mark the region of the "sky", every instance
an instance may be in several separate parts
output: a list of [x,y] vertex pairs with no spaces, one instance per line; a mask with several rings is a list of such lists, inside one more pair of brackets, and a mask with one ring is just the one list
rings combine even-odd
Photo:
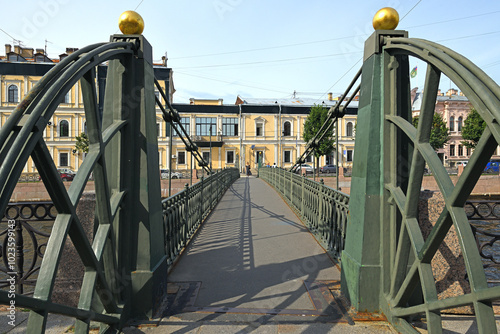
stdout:
[[[317,0],[302,1],[294,0],[193,0],[173,1],[133,0],[111,1],[27,0],[7,2],[0,13],[0,43],[7,44],[19,43],[28,48],[47,48],[48,57],[56,58],[68,47],[80,48],[97,42],[108,41],[111,35],[119,33],[118,18],[124,10],[136,10],[145,20],[144,35],[153,47],[154,60],[158,62],[167,53],[169,67],[173,69],[176,103],[189,103],[189,98],[210,99],[223,99],[225,104],[234,104],[238,95],[244,98],[283,98],[292,97],[325,100],[329,91],[340,96],[361,66],[364,42],[373,32],[372,17],[382,7],[394,7],[401,17],[398,29],[407,30],[410,37],[427,39],[445,45],[470,59],[500,84],[500,1],[484,0],[469,1],[407,0],[371,0],[351,1]],[[412,87],[424,88],[425,63],[411,57],[410,68],[418,67],[417,76],[411,80]],[[457,86],[443,77],[439,87],[444,91]]]

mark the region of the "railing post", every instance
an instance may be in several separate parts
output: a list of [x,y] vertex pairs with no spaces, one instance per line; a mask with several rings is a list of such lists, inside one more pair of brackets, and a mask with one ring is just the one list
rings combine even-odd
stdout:
[[199,221],[200,225],[203,220],[203,216],[204,206],[203,208],[204,202],[203,196],[204,184],[204,176],[202,176],[201,179],[200,183],[201,183],[200,197],[199,202]]
[[184,217],[185,217],[184,221],[185,223],[183,239],[183,246],[187,246],[188,234],[188,230],[190,229],[189,224],[189,185],[190,184],[186,183],[184,189]]
[[377,30],[365,43],[364,63],[362,68],[361,93],[359,101],[357,131],[355,143],[355,157],[352,170],[349,221],[347,231],[345,249],[342,254],[341,290],[350,300],[354,309],[372,312],[380,311],[382,292],[380,242],[382,223],[381,219],[384,187],[383,170],[384,170],[382,149],[384,137],[383,129],[384,119],[384,110],[382,93],[389,78],[384,78],[384,69],[390,64],[384,64],[384,58],[382,44],[384,40],[383,36],[406,36],[404,31],[393,31]]

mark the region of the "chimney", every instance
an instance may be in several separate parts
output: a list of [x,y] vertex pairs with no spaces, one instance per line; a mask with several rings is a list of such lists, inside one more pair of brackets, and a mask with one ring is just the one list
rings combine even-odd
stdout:
[[26,48],[22,48],[21,51],[21,56],[25,58],[31,58],[33,57],[34,49],[32,48],[30,49]]
[[11,52],[12,49],[10,44],[5,44],[5,51],[6,55]]
[[328,101],[333,101],[333,95],[330,91],[328,94]]
[[41,49],[37,48],[36,50],[36,54],[40,54],[44,55],[45,54],[44,49]]
[[21,53],[21,47],[19,45],[15,45],[14,48],[14,52],[20,55]]
[[66,48],[66,54],[70,55],[71,54],[77,51],[79,49],[77,48]]

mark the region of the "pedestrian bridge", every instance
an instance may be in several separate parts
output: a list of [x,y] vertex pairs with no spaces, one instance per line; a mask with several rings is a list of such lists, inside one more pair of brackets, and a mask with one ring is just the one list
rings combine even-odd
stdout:
[[[479,333],[497,333],[493,301],[500,299],[500,287],[488,285],[480,254],[463,206],[500,141],[500,87],[479,68],[459,54],[433,42],[409,38],[406,31],[378,30],[366,41],[362,67],[298,161],[297,166],[319,146],[355,95],[360,92],[358,119],[350,197],[284,170],[262,167],[257,178],[239,178],[239,171],[228,169],[213,175],[153,75],[151,46],[141,34],[111,36],[111,42],[91,45],[71,54],[44,76],[15,110],[0,130],[0,212],[4,212],[28,157],[32,157],[58,213],[43,257],[33,295],[24,295],[15,289],[15,253],[3,243],[5,272],[14,278],[13,291],[0,290],[0,303],[31,310],[26,330],[31,333],[44,332],[49,314],[60,314],[75,318],[75,332],[89,332],[92,320],[102,324],[101,332],[115,332],[135,321],[152,321],[172,310],[193,315],[243,313],[258,316],[308,316],[350,323],[367,315],[377,318],[380,313],[400,332],[416,333],[415,322],[422,322],[430,333],[442,333],[445,310],[466,306],[473,312]],[[486,122],[486,127],[461,177],[453,183],[429,142],[439,81],[443,75],[453,80]],[[82,89],[90,146],[87,156],[69,189],[64,188],[42,134],[60,101],[78,80]],[[161,202],[155,110],[155,102],[199,164],[212,176]],[[431,262],[439,249],[453,230],[461,253],[465,287],[462,294],[443,297],[439,293]],[[70,239],[85,269],[77,305],[66,305],[51,299],[65,243]],[[418,222],[419,200],[425,165],[429,167],[443,197],[436,222],[425,234]],[[418,127],[413,127],[410,100],[409,56],[428,64]],[[92,238],[86,237],[77,208],[91,173],[95,181],[96,204]],[[101,116],[96,89],[96,66],[108,61],[107,83]],[[317,238],[316,243],[295,216],[277,199],[268,185],[274,187]],[[154,84],[167,102],[166,108],[154,96]],[[5,232],[15,240],[15,232]],[[322,244],[329,257],[318,246]]]

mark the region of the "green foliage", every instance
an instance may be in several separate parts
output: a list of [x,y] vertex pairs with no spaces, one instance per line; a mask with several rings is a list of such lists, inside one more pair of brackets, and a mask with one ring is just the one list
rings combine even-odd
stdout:
[[84,133],[82,132],[78,137],[77,135],[76,140],[75,149],[79,152],[88,153],[89,149],[89,141],[88,136]]
[[[434,113],[433,118],[431,133],[429,142],[433,149],[436,150],[443,147],[447,143],[450,138],[448,129],[441,115],[437,113]],[[416,127],[418,127],[419,117],[413,117],[412,124]]]
[[466,140],[461,142],[463,145],[469,148],[475,148],[486,126],[486,122],[482,119],[478,112],[472,107],[470,111],[464,122],[462,129],[462,138]]
[[[307,118],[304,125],[303,137],[305,142],[309,142],[318,132],[327,119],[328,109],[319,105],[314,105],[311,109],[310,113]],[[319,146],[315,148],[315,156],[318,160],[320,156],[322,156],[331,153],[333,150],[335,141],[331,130],[328,135],[326,136],[319,142]]]

